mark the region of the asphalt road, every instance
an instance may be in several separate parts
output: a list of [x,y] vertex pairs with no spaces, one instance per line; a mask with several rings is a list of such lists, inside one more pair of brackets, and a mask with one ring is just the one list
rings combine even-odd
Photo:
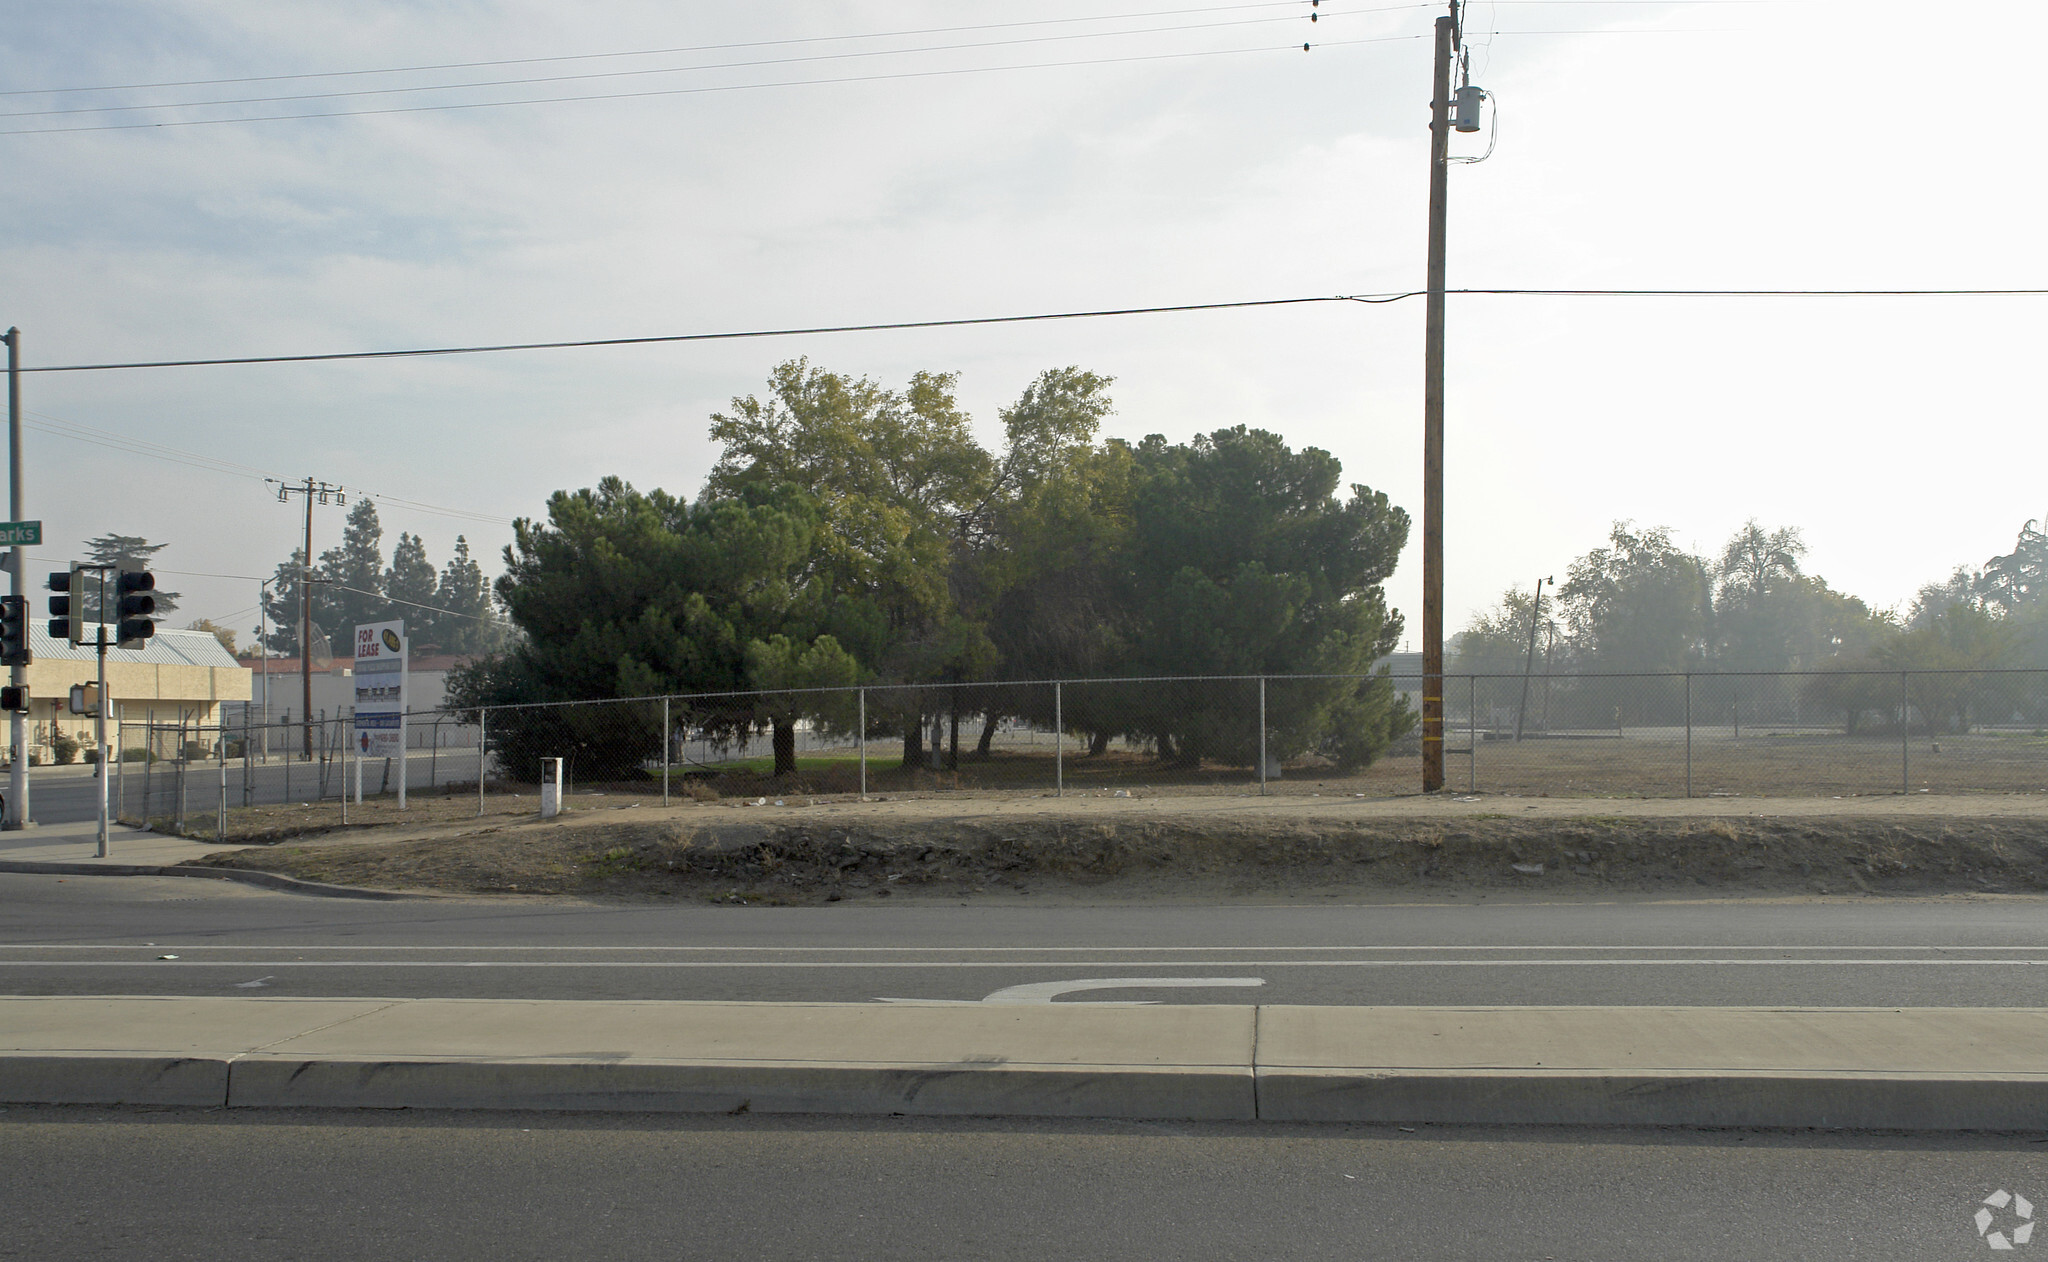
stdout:
[[[2048,1218],[2048,1148],[2038,1136],[1919,1137],[1801,1132],[1434,1128],[938,1120],[493,1114],[138,1111],[14,1107],[0,1114],[0,1257],[44,1259],[676,1259],[1643,1259],[1965,1259],[1990,1253],[1972,1217],[1988,1195],[2017,1191]],[[2008,1231],[2020,1221],[2009,1200],[1988,1229]]]
[[1151,1001],[1184,1003],[1937,1006],[2048,1006],[2048,900],[1998,899],[1429,904],[1354,906],[950,906],[862,903],[803,909],[462,899],[382,903],[306,897],[211,880],[0,875],[0,994],[224,994],[753,1000]]

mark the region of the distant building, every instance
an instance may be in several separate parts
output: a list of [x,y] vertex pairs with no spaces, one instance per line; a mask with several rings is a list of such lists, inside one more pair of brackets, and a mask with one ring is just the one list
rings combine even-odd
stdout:
[[[239,664],[251,672],[252,690],[246,699],[251,705],[250,722],[288,723],[302,721],[305,716],[299,658],[293,657],[243,658]],[[355,705],[353,658],[337,656],[323,667],[317,657],[311,676],[313,719],[346,717]],[[412,712],[436,711],[444,705],[450,672],[474,659],[458,655],[414,655],[409,663],[408,710]],[[241,707],[230,709],[231,723],[242,722]]]
[[[210,725],[219,722],[225,707],[247,704],[254,674],[230,653],[211,632],[158,628],[142,650],[107,650],[108,717],[128,723],[176,724],[182,722]],[[26,670],[30,692],[29,737],[32,761],[53,762],[52,738],[60,732],[91,747],[94,719],[68,713],[70,687],[97,680],[97,648],[49,637],[41,620],[30,620],[32,663]],[[116,738],[110,724],[109,740]]]

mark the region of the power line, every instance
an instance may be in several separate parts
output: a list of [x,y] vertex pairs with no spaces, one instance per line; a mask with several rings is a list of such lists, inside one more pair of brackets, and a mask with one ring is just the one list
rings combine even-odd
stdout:
[[[340,99],[595,80],[763,67],[851,59],[906,56],[937,52],[966,51],[1044,43],[1137,36],[1299,21],[1297,14],[1198,23],[1032,36],[1020,38],[889,49],[871,49],[693,65],[597,71],[547,76],[341,90],[285,95],[112,105],[78,106],[0,112],[0,119],[137,112],[142,111]],[[1329,10],[1318,13],[1324,19],[1385,10]]]
[[[21,367],[20,372],[74,372],[395,359],[505,352],[611,347],[1008,324],[1341,303],[1387,304],[1425,295],[1424,290],[1298,297],[1077,310],[1028,314],[774,328],[770,329],[399,349],[96,363]],[[1450,294],[1475,296],[1737,298],[1831,298],[2048,296],[2048,288],[1829,289],[1731,289],[1463,288],[1444,291]]]
[[492,622],[496,619],[475,615],[467,614],[439,607],[393,597],[385,593],[358,589],[329,580],[328,585],[337,589],[380,599],[390,603],[404,605],[450,616],[482,622]]
[[[832,35],[521,58],[508,58],[329,71],[285,73],[190,80],[0,90],[0,98],[35,95],[55,95],[215,86],[461,70],[724,51],[850,41],[968,33],[982,31],[1131,20],[1277,8],[1299,8],[1301,0],[1260,0],[1250,3],[1157,10],[1087,16],[921,28],[842,35]],[[1642,5],[1745,5],[1795,3],[1801,0],[1489,0],[1494,5],[1597,6]],[[1436,8],[1435,3],[1410,3],[1346,11],[1352,13],[1377,13]]]
[[[858,40],[908,37],[1107,21],[1117,21],[1282,7],[1298,8],[1301,0],[1260,0],[1262,2],[1091,16],[912,29],[847,35],[816,36],[662,48],[501,59],[322,72],[308,72],[178,81],[39,89],[0,90],[0,97],[144,90],[178,87],[194,87],[474,69],[633,57],[675,55]],[[1428,3],[1413,3],[1359,11],[1382,12],[1436,7]],[[1625,0],[1630,3],[1659,3],[1667,0]],[[1702,0],[1668,0],[1674,2],[1698,2]]]
[[0,136],[53,134],[180,127],[488,109],[525,105],[578,103],[797,87],[908,80],[1056,68],[1156,62],[1259,53],[1306,51],[1310,48],[1411,41],[1428,37],[1417,35],[1318,41],[1313,43],[1062,60],[1002,66],[971,67],[806,79],[538,98],[520,98],[501,101],[395,106],[366,109],[147,122],[91,124],[75,126],[0,130]]
[[[29,411],[28,427],[37,431],[148,458],[257,481],[282,480],[276,472],[121,434],[42,413]],[[511,518],[428,503],[380,493],[368,488],[358,491],[366,499],[407,510],[501,526],[510,526]]]

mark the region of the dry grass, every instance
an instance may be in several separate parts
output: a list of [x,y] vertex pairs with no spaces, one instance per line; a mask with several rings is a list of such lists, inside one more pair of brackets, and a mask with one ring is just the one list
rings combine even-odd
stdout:
[[[1903,755],[1898,739],[1764,733],[1737,741],[1696,739],[1689,754],[1692,797],[1836,797],[1900,794],[2032,793],[2048,790],[2048,738],[2016,733],[1914,738]],[[1632,736],[1624,739],[1477,741],[1474,752],[1448,758],[1448,790],[1552,798],[1678,798],[1688,794],[1688,752],[1683,739]],[[480,804],[473,784],[413,795],[404,813],[389,794],[344,809],[338,801],[229,809],[224,833],[210,810],[187,815],[184,834],[257,844],[349,828],[395,824],[417,826],[479,819],[537,815],[537,786],[494,782]],[[1260,791],[1254,775],[1238,766],[1173,767],[1141,754],[1115,750],[1101,757],[1069,756],[1057,768],[1068,798],[1088,798],[1143,791],[1149,796],[1238,797]],[[1051,750],[999,751],[985,761],[965,757],[957,770],[932,771],[870,761],[867,779],[869,797],[968,794],[977,797],[1043,796],[1053,790],[1056,769]],[[861,785],[858,761],[810,758],[798,776],[778,779],[756,772],[676,775],[670,785],[670,801],[856,799]],[[1392,797],[1416,793],[1421,777],[1420,757],[1405,753],[1351,774],[1312,761],[1293,764],[1265,787],[1270,795]],[[573,785],[568,801],[576,809],[661,804],[660,784],[646,780],[606,785]],[[169,833],[176,821],[159,817],[150,822]]]

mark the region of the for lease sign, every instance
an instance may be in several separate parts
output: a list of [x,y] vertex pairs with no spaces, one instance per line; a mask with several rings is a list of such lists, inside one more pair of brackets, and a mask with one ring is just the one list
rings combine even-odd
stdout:
[[403,620],[356,626],[354,672],[355,699],[354,722],[358,755],[365,757],[402,757],[402,717],[405,706],[406,659],[407,651]]

